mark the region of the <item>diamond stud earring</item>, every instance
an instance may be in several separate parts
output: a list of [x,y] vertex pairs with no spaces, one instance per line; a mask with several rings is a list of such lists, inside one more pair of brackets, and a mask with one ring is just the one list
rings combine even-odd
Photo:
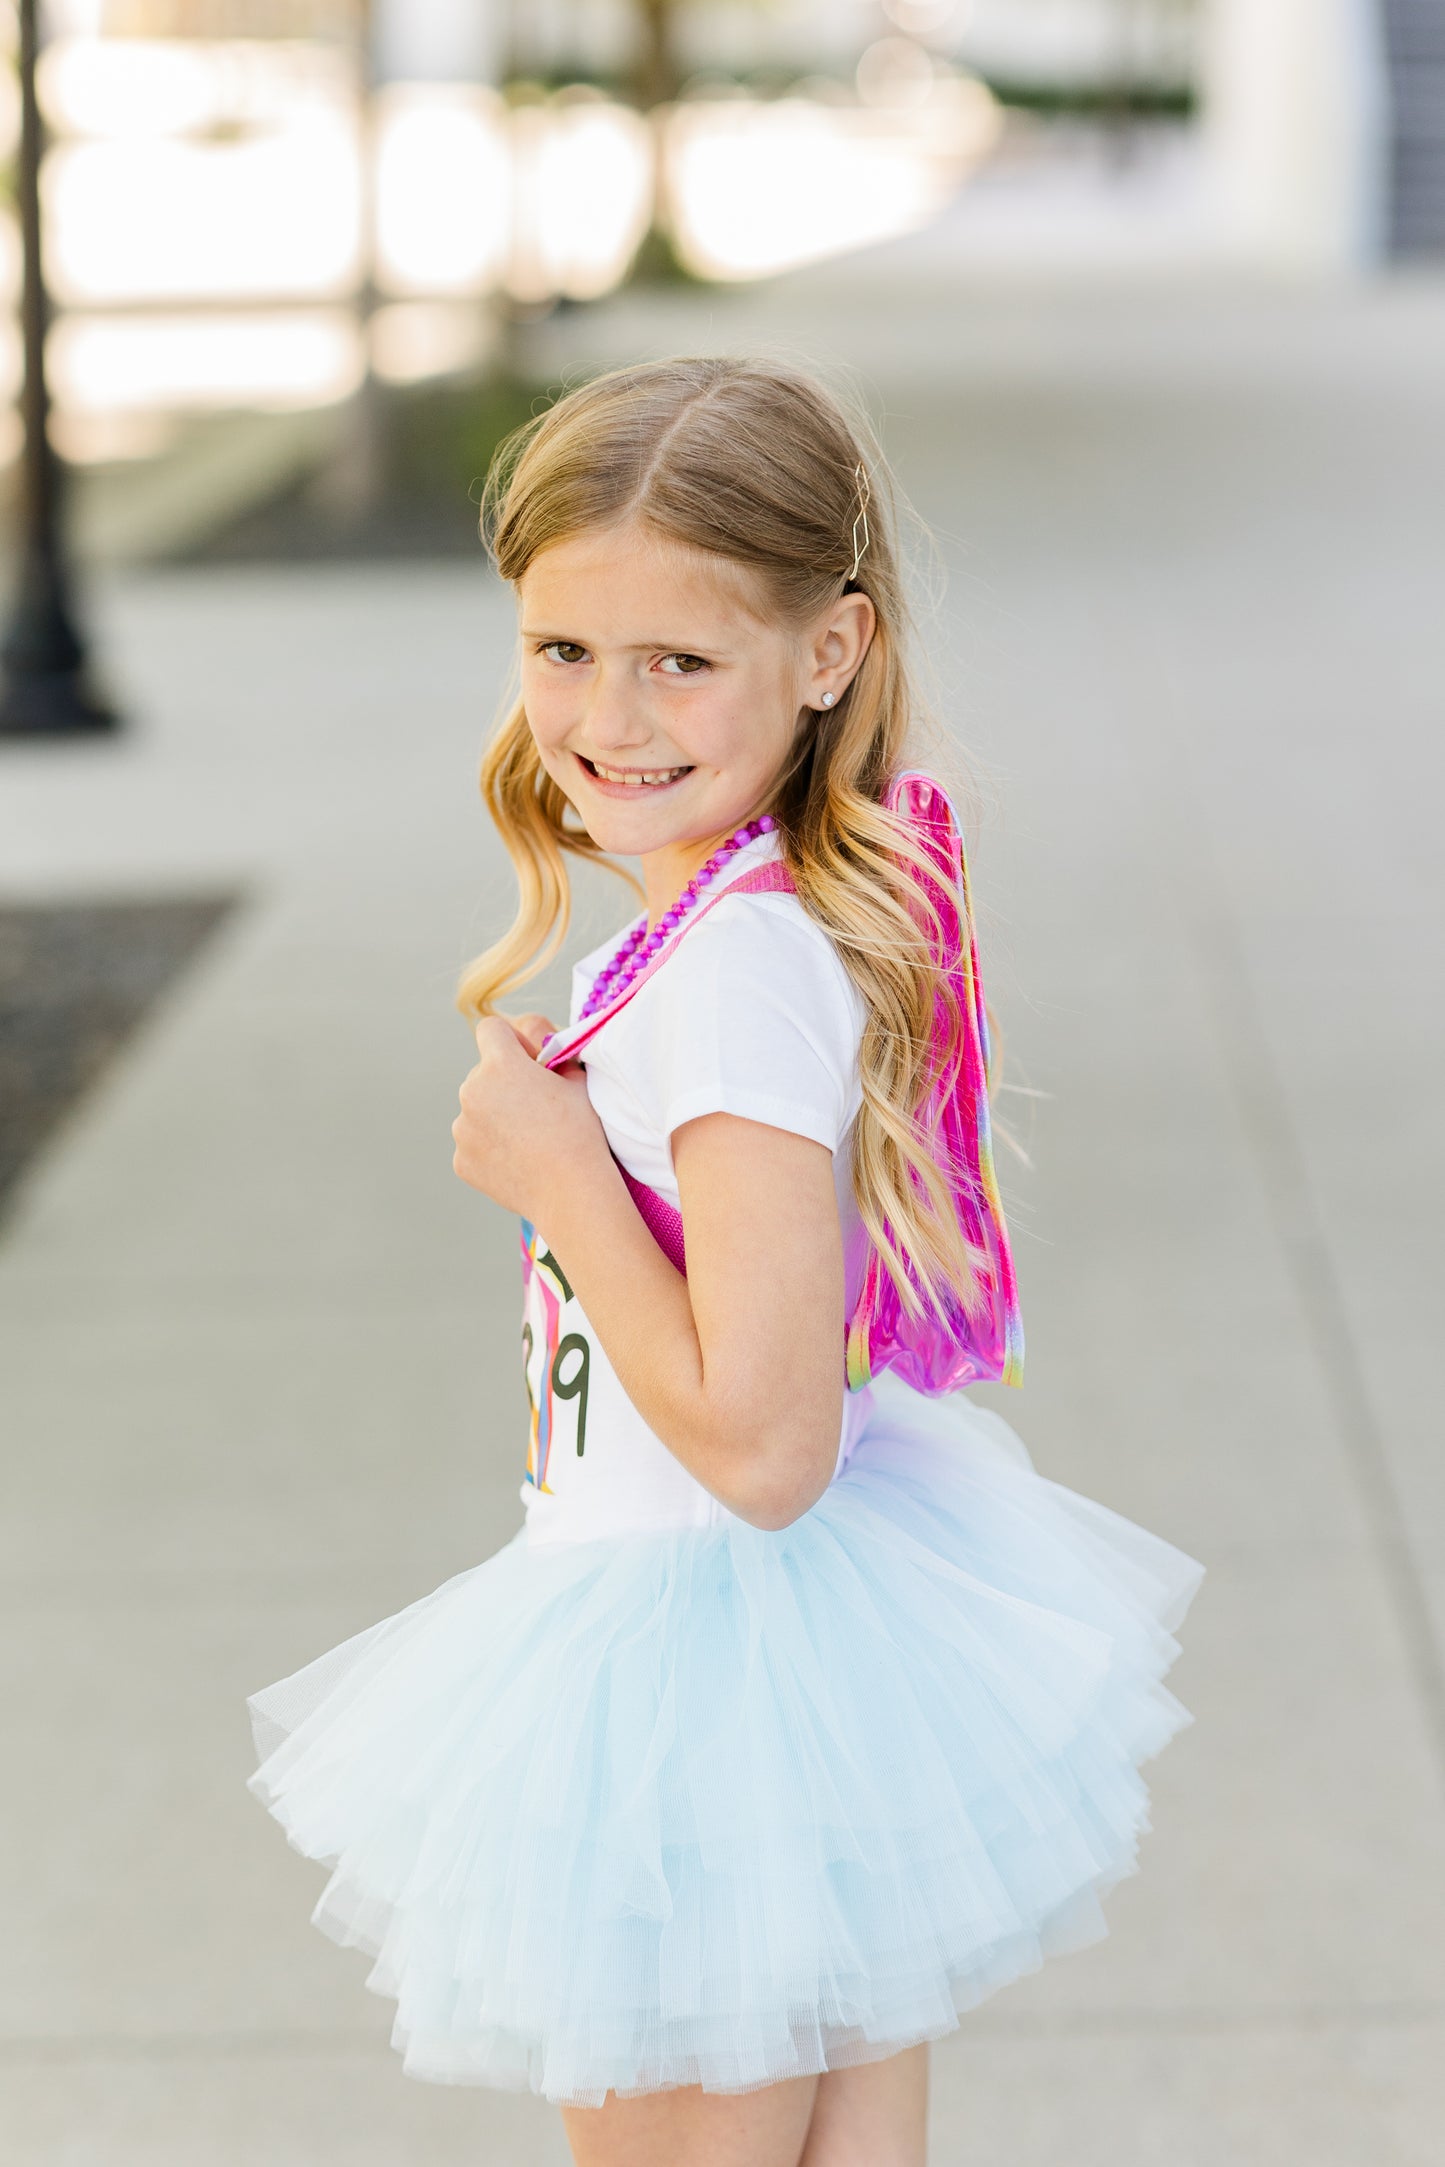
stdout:
[[825,707],[830,707],[835,704],[837,697],[836,692],[830,690],[824,692],[821,696],[821,704]]

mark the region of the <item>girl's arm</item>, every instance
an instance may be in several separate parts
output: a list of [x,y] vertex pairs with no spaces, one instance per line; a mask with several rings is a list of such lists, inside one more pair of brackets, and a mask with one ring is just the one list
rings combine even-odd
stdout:
[[804,1513],[824,1491],[835,1469],[843,1406],[843,1263],[831,1155],[823,1144],[726,1112],[703,1115],[674,1131],[672,1146],[687,1234],[688,1278],[668,1261],[640,1217],[611,1155],[579,1074],[552,1074],[533,1062],[517,1034],[541,1020],[494,1017],[478,1026],[479,1061],[463,1088],[454,1165],[464,1179],[542,1228],[628,1396],[647,1423],[689,1471],[732,1512],[759,1527],[779,1529]]

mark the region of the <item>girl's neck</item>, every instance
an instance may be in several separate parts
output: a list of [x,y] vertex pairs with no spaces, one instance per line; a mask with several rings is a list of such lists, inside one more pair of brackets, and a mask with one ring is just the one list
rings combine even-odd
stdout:
[[688,883],[736,830],[729,828],[707,838],[686,840],[644,855],[639,861],[645,890],[648,932],[653,931],[663,917],[678,901]]

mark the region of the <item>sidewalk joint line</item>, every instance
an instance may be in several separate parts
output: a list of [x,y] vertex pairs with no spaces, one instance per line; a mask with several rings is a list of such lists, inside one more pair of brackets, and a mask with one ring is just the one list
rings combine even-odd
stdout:
[[1445,1779],[1445,1670],[1424,1586],[1354,1332],[1286,1091],[1271,1049],[1235,920],[1223,914],[1207,921],[1191,920],[1244,1130],[1355,1481],[1367,1529],[1395,1618],[1441,1777]]

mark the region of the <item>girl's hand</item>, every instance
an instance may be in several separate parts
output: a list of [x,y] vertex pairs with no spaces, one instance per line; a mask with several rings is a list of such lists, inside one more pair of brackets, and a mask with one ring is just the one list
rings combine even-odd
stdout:
[[548,1018],[538,1013],[529,1012],[518,1016],[499,1015],[499,1020],[506,1022],[511,1028],[520,1042],[533,1057],[539,1056],[544,1039],[554,1034],[555,1028]]
[[556,1072],[545,1069],[534,1056],[551,1027],[544,1017],[491,1015],[476,1024],[478,1059],[460,1089],[460,1112],[451,1129],[455,1145],[453,1168],[459,1178],[507,1210],[545,1225],[547,1197],[556,1181],[574,1179],[589,1158],[605,1160],[609,1155],[604,1132],[587,1096],[584,1069],[575,1062]]

